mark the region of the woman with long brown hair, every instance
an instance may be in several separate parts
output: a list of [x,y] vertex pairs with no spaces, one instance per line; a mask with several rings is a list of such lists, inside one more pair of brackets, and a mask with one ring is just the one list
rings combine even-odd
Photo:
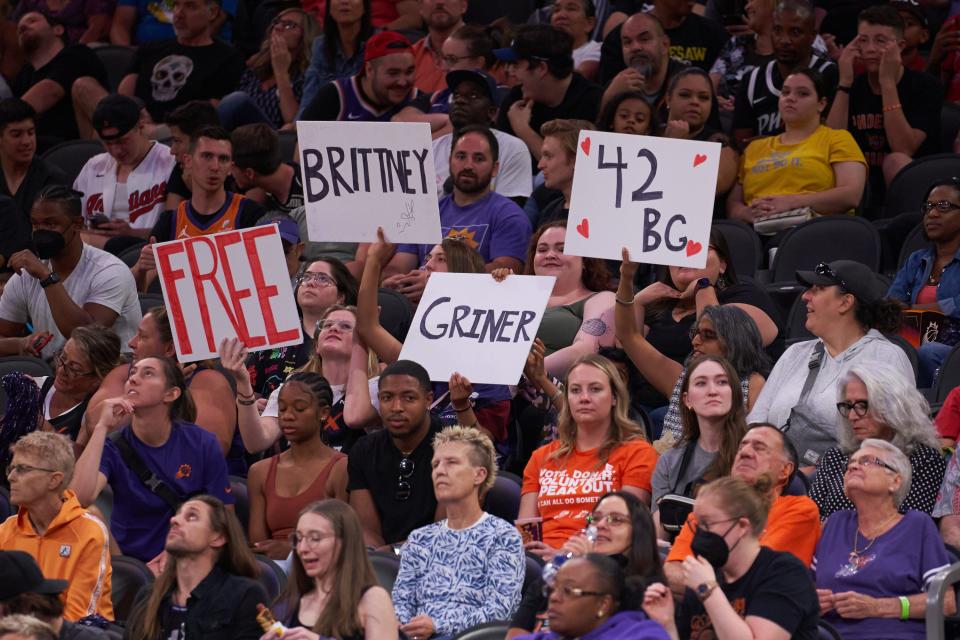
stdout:
[[350,506],[338,500],[324,500],[310,505],[301,512],[292,541],[294,551],[290,575],[285,588],[278,598],[277,616],[289,630],[290,637],[316,638],[307,634],[294,636],[299,631],[309,630],[320,636],[344,640],[361,640],[365,638],[396,640],[399,626],[389,593],[378,584],[367,554],[359,520]]
[[624,382],[615,365],[602,356],[590,354],[577,360],[568,372],[566,380],[566,400],[560,413],[557,439],[535,451],[525,469],[519,514],[520,518],[542,518],[543,541],[527,542],[526,549],[549,560],[571,536],[587,526],[586,519],[596,498],[610,491],[626,491],[649,505],[652,488],[650,480],[657,460],[656,450],[644,439],[642,427],[629,418],[629,395]]
[[680,440],[659,458],[652,480],[654,521],[660,538],[668,539],[663,524],[666,517],[670,532],[675,533],[685,520],[683,509],[677,510],[668,498],[664,514],[659,511],[659,503],[666,495],[693,498],[698,485],[729,474],[741,439],[746,431],[744,397],[737,372],[724,357],[712,355],[702,355],[693,359],[687,368],[680,390],[680,414],[683,431]]
[[258,565],[244,538],[243,530],[235,515],[218,499],[209,495],[198,495],[184,502],[171,519],[165,544],[168,560],[150,590],[149,595],[136,606],[127,624],[125,637],[140,640],[165,640],[170,637],[199,638],[206,640],[241,640],[257,638],[261,630],[256,620],[257,605],[265,600],[263,589],[257,580]]
[[266,123],[276,129],[292,124],[299,112],[304,89],[305,75],[312,58],[312,44],[319,30],[315,18],[298,6],[282,10],[273,20],[259,51],[250,58],[237,86],[237,90],[224,97],[218,105],[218,110],[223,126],[230,130],[242,125],[256,123]]

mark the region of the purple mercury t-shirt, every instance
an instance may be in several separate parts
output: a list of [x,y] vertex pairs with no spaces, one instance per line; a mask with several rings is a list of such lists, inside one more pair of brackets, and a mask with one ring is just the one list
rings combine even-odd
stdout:
[[[233,504],[226,464],[219,442],[213,434],[192,423],[174,422],[168,441],[159,447],[146,445],[135,436],[130,427],[124,429],[121,436],[130,442],[147,467],[184,499],[195,494],[203,493],[213,495],[227,504]],[[147,562],[163,551],[173,511],[162,499],[150,492],[123,460],[114,442],[107,438],[99,469],[106,477],[114,495],[113,508],[110,525],[111,531],[124,554]]]
[[[442,237],[459,238],[479,252],[487,264],[497,257],[513,257],[523,262],[532,232],[529,219],[522,209],[511,200],[495,192],[491,193],[478,201],[464,207],[457,206],[452,194],[441,198],[439,205]],[[397,248],[398,252],[416,254],[420,267],[424,264],[426,255],[431,251],[434,245],[400,244]]]
[[[924,592],[935,574],[949,566],[950,561],[941,538],[930,516],[922,512],[909,510],[893,528],[875,539],[855,564],[849,559],[855,534],[858,548],[862,549],[869,541],[857,532],[856,511],[842,510],[834,513],[828,518],[815,552],[812,566],[817,589],[828,589],[835,593],[853,591],[877,598],[908,596]],[[926,637],[924,619],[914,619],[903,621],[886,618],[874,618],[859,620],[841,618],[834,610],[822,617],[846,640],[889,638],[921,640]]]

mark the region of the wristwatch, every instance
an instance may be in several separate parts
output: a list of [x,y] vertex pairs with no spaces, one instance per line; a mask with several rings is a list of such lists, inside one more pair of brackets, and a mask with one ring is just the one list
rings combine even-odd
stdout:
[[696,291],[712,286],[713,284],[708,277],[703,277],[698,279],[696,283]]
[[60,282],[61,280],[59,276],[56,272],[52,272],[45,278],[39,282],[40,286],[45,289],[49,286]]
[[710,580],[697,586],[695,590],[698,598],[701,602],[705,601],[719,584],[714,580]]

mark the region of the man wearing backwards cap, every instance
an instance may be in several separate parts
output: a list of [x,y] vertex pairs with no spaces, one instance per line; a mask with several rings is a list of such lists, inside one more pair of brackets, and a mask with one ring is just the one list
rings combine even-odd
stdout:
[[929,41],[930,35],[928,18],[923,7],[919,4],[918,0],[891,0],[889,4],[899,12],[904,22],[904,36],[905,46],[901,52],[901,56],[904,66],[915,71],[927,71],[927,62],[919,52],[919,48]]
[[[493,126],[498,110],[496,105],[497,93],[496,81],[483,71],[462,69],[448,72],[445,79],[450,92],[449,118],[455,132],[469,125]],[[509,198],[528,198],[532,190],[532,175],[530,154],[523,141],[514,136],[496,129],[491,129],[499,144],[499,170],[491,185],[494,191]],[[450,174],[449,160],[454,132],[436,138],[433,143],[433,154],[438,184],[438,193],[443,192],[443,186]]]
[[164,207],[167,180],[176,162],[167,145],[149,140],[144,134],[140,119],[140,106],[132,97],[117,94],[104,97],[93,111],[92,124],[107,151],[91,158],[84,166],[74,183],[74,188],[83,194],[83,213],[88,230],[84,234],[85,242],[101,248],[112,237],[122,236],[146,239]]
[[[775,366],[747,418],[748,423],[767,422],[781,427],[791,421],[790,436],[796,441],[806,433],[803,426],[806,422],[817,425],[828,434],[836,433],[841,417],[836,408],[837,381],[852,367],[880,363],[892,368],[913,384],[913,368],[902,349],[885,338],[881,332],[892,330],[890,319],[898,323],[898,310],[893,302],[885,299],[885,288],[870,268],[856,261],[838,260],[828,264],[820,263],[814,271],[797,271],[797,281],[810,288],[801,297],[807,308],[806,329],[817,338],[795,344],[786,350]],[[816,464],[822,452],[799,446],[799,453],[801,467]],[[801,401],[801,392],[812,368],[818,371],[807,396]],[[790,415],[796,406],[807,420]],[[820,443],[822,438],[809,441]]]
[[329,83],[319,90],[316,96],[302,111],[299,120],[332,121],[388,122],[403,109],[409,106],[424,113],[429,110],[428,97],[418,91],[414,85],[415,62],[412,46],[403,35],[391,31],[384,31],[373,36],[366,42],[363,67],[358,75],[347,78],[341,78]]

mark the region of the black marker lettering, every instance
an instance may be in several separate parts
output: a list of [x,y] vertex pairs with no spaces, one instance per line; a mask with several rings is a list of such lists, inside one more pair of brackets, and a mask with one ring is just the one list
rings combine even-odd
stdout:
[[460,325],[461,321],[469,315],[471,310],[469,306],[465,305],[459,305],[454,308],[453,318],[451,322],[449,336],[454,337],[454,333],[456,330],[460,337],[472,337],[474,336],[465,335],[462,326]]
[[368,160],[368,156],[372,151],[372,149],[366,148],[357,149],[357,154],[360,155],[363,167],[363,177],[364,191],[369,193],[372,189],[370,182]]
[[[380,148],[376,149],[371,150],[377,154],[379,163],[381,180],[382,192],[386,193],[388,192],[387,185],[387,173],[385,165],[384,154],[388,152],[387,150]],[[392,192],[392,178],[390,184],[390,189]]]
[[412,152],[419,164],[421,181],[421,187],[424,194],[428,193],[427,188],[427,181],[425,167],[425,163],[427,159],[427,149],[423,149],[419,154],[417,150],[413,150]]
[[667,248],[673,251],[681,251],[686,247],[688,240],[686,236],[682,236],[676,244],[671,242],[671,230],[674,224],[678,222],[685,225],[685,218],[681,215],[676,215],[669,220],[665,228],[664,237]]
[[639,188],[632,193],[632,199],[634,202],[647,201],[662,199],[663,195],[662,191],[647,192],[646,190],[655,178],[657,171],[657,160],[655,155],[647,149],[641,149],[638,153],[638,158],[645,158],[650,162],[651,168],[646,180]]
[[396,175],[397,185],[401,190],[405,190],[405,179],[400,168],[399,153],[396,157],[392,151],[388,150],[387,153],[387,159],[390,187],[391,193],[394,189],[394,175]]
[[[346,193],[351,194],[353,193],[348,183],[344,180],[337,167],[344,163],[345,155],[342,149],[338,147],[327,147],[327,154],[331,178],[333,185],[334,195],[338,197],[341,196],[339,186],[342,186]],[[335,160],[334,156],[337,156]]]
[[616,180],[615,203],[615,208],[621,208],[622,184],[622,171],[627,168],[627,164],[622,162],[622,147],[616,146],[617,158],[617,162],[605,163],[604,158],[605,145],[599,145],[598,162],[598,169],[616,169]]
[[357,150],[356,148],[352,148],[350,153],[351,161],[352,183],[352,187],[354,192],[359,191],[358,177]]
[[420,329],[421,334],[428,339],[434,340],[442,338],[446,334],[447,324],[437,324],[435,327],[441,331],[435,334],[428,331],[427,328],[427,320],[434,308],[442,304],[450,302],[451,298],[449,297],[440,297],[430,304],[423,316],[421,318]]
[[501,321],[496,340],[499,342],[516,342],[516,336],[513,340],[508,336],[504,336],[504,334],[508,328],[514,325],[512,317],[520,314],[520,311],[505,311],[501,317]]
[[656,209],[650,208],[644,208],[644,214],[643,237],[643,252],[655,251],[659,247],[661,240],[661,236],[654,229],[655,225],[659,222],[661,215]]
[[475,338],[478,337],[478,326],[482,319],[484,314],[484,310],[480,309],[476,309],[473,311],[474,319],[470,332],[467,336]]
[[536,318],[536,313],[532,311],[526,310],[521,312],[521,317],[517,324],[517,330],[515,340],[515,342],[519,341],[521,333],[523,336],[523,341],[528,342],[531,340],[526,331],[526,326]]
[[412,172],[407,163],[411,152],[407,150],[402,150],[399,154],[402,182],[402,189],[405,194],[413,194],[417,192],[410,186],[411,180]]
[[[325,198],[329,191],[329,185],[327,181],[320,171],[322,167],[323,163],[322,155],[316,150],[312,149],[305,149],[302,153],[306,182],[307,200],[311,203],[317,202]],[[321,184],[321,188],[319,192],[313,191],[313,179],[319,180]]]

